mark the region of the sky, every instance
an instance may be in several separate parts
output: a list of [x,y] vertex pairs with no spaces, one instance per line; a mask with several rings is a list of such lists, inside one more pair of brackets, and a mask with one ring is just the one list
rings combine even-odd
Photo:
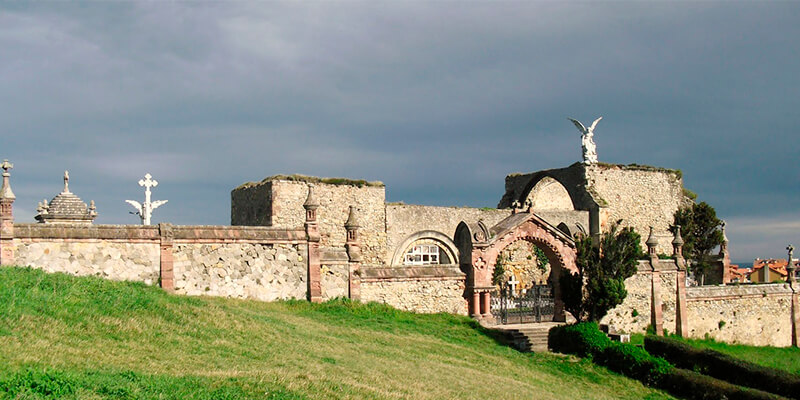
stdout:
[[230,191],[242,183],[281,173],[374,180],[386,183],[387,200],[414,204],[495,207],[504,193],[504,175],[567,166],[581,159],[580,135],[567,117],[589,122],[603,115],[594,135],[600,162],[646,164],[683,170],[684,185],[713,206],[727,223],[733,261],[785,256],[787,243],[800,244],[800,75],[800,2],[399,2],[0,2],[0,157],[12,161],[15,221],[33,222],[37,203],[61,192],[64,169],[70,171],[70,190],[85,201],[96,200],[99,224],[138,224],[126,199],[143,201],[143,190],[137,183],[148,171],[159,182],[152,199],[170,201],[154,212],[153,223],[230,224]]

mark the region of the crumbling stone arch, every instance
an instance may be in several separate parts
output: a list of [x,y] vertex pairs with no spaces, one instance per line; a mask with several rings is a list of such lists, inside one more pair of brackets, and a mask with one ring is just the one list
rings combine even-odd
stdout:
[[[560,177],[547,174],[542,174],[531,179],[525,186],[517,200],[524,205],[526,200],[530,197],[533,192],[535,198],[537,190],[541,190],[547,187],[553,188],[555,192],[561,195],[566,194],[571,204],[571,210],[579,210],[586,209],[585,205],[580,200],[583,194],[579,187],[575,186],[563,181]],[[557,207],[557,209],[566,209],[566,207]],[[541,208],[534,204],[534,209]],[[557,204],[562,205],[561,200]]]
[[566,188],[562,183],[550,176],[544,176],[535,183],[527,192],[521,204],[530,204],[534,210],[550,210],[571,211],[576,209],[575,205],[569,193]]
[[[490,229],[486,229],[482,223],[474,224],[460,223],[454,236],[461,255],[461,267],[467,275],[466,292],[470,315],[480,319],[491,317],[490,302],[490,293],[494,288],[492,277],[497,258],[502,251],[517,240],[526,240],[541,248],[550,262],[555,306],[554,320],[563,322],[566,318],[558,280],[561,273],[570,273],[577,272],[576,260],[576,250],[574,240],[549,223],[532,213],[518,213],[507,218]],[[469,251],[470,256],[465,252]]]

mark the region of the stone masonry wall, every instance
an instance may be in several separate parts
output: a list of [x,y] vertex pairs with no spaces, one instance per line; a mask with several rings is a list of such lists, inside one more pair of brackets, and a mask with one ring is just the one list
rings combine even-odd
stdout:
[[[344,227],[351,205],[357,206],[357,218],[361,226],[359,230],[360,242],[364,265],[384,265],[385,249],[385,188],[381,186],[361,186],[346,184],[328,184],[314,182],[314,193],[320,204],[317,215],[321,236],[320,247],[325,248],[343,248],[346,240],[346,231]],[[305,212],[303,205],[307,196],[309,183],[302,181],[279,180],[278,179],[235,189],[232,193],[232,219],[234,224],[254,224],[243,219],[249,218],[258,221],[267,221],[262,215],[252,216],[253,212],[270,212],[271,227],[292,229],[303,226],[305,219]],[[254,189],[261,186],[268,189]]]
[[321,283],[322,297],[323,301],[340,297],[349,297],[349,264],[323,264],[321,267]]
[[631,226],[641,235],[643,249],[649,232],[649,226],[653,226],[659,243],[657,253],[672,254],[671,244],[672,236],[667,229],[673,221],[674,212],[687,202],[683,193],[682,181],[676,172],[651,168],[610,165],[598,165],[586,166],[587,188],[603,207],[600,216],[601,230],[606,231],[612,222],[622,219],[622,226]]
[[306,245],[289,244],[223,243],[176,243],[173,251],[175,283],[175,293],[191,295],[203,295],[255,299],[266,301],[295,298],[300,299],[306,298],[307,288]]
[[149,285],[158,283],[160,270],[159,265],[160,250],[158,242],[143,243],[86,239],[82,241],[49,240],[45,241],[26,239],[17,239],[15,253],[16,265],[31,266],[49,272],[62,272],[80,276],[91,275],[113,280],[123,280],[144,282]]
[[[649,261],[641,260],[636,275],[625,280],[625,286],[628,294],[622,304],[609,311],[607,315],[602,319],[600,323],[612,325],[619,331],[630,333],[644,332],[651,322],[651,288],[652,270]],[[676,333],[676,299],[677,271],[672,261],[664,260],[658,262],[661,301],[662,307],[662,327],[671,333]]]
[[747,286],[711,286],[687,288],[687,309],[689,324],[689,337],[703,338],[707,335],[720,341],[760,346],[777,346],[782,347],[791,345],[791,291],[787,284],[766,284]]
[[361,281],[361,299],[365,302],[378,302],[387,304],[399,309],[423,313],[433,313],[444,312],[463,315],[467,315],[467,303],[464,298],[465,282],[463,278],[436,278],[432,279],[411,279],[395,280]]
[[398,248],[408,237],[415,233],[426,230],[437,231],[452,239],[458,225],[462,220],[472,223],[482,219],[487,226],[491,227],[511,214],[511,210],[484,209],[464,207],[446,207],[394,204],[388,204],[386,208],[386,251],[385,258],[389,264],[395,252],[406,250]]

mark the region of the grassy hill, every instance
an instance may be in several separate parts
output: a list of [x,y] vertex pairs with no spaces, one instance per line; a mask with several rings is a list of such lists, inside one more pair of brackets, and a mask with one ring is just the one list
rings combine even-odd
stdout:
[[296,301],[268,303],[227,299],[175,296],[142,284],[45,273],[30,268],[0,268],[0,398],[161,399],[320,399],[324,398],[411,399],[567,399],[670,398],[586,361],[548,354],[522,354],[500,344],[469,318],[443,314],[423,315],[403,312],[378,304],[362,304],[341,300],[318,304]]

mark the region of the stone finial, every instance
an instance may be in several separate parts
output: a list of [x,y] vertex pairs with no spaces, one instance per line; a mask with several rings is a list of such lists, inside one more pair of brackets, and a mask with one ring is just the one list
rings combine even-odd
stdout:
[[681,226],[676,224],[675,228],[675,232],[674,237],[672,241],[673,249],[673,254],[677,256],[682,256],[682,247],[684,243],[681,234]]
[[314,193],[314,185],[309,183],[308,188],[309,186],[307,198],[304,203],[303,206],[306,210],[313,209],[317,209],[320,205]]
[[356,207],[351,205],[350,207],[349,205],[349,213],[347,221],[345,223],[345,228],[347,228],[347,230],[351,230],[360,228],[360,226],[357,220],[356,215]]
[[531,199],[527,199],[525,202],[525,208],[527,213],[530,213],[532,209],[533,205],[533,203]]
[[65,170],[63,179],[64,181],[64,188],[62,192],[63,193],[70,193],[68,185],[69,183],[69,174],[67,170]]
[[658,244],[658,241],[655,236],[654,231],[654,227],[650,226],[649,236],[645,244],[647,245],[648,249],[648,254],[652,255],[652,256],[656,255],[656,248]]
[[89,210],[89,214],[92,216],[97,216],[96,208],[94,200],[92,200],[90,201]]
[[5,158],[0,166],[3,170],[3,178],[2,187],[0,190],[0,198],[4,199],[11,200],[15,199],[15,196],[11,188],[9,179],[10,175],[9,170],[13,168],[13,164],[6,159]]
[[45,215],[43,214],[48,214],[49,210],[49,205],[47,199],[44,199],[43,202],[39,202],[37,208],[37,212],[40,214]]

